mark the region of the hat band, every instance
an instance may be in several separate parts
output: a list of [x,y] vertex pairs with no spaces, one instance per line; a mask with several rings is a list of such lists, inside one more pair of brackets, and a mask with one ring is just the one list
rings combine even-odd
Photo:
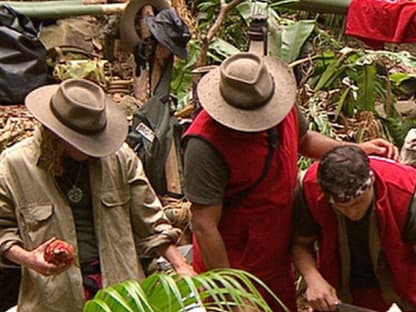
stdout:
[[[68,118],[68,116],[64,116],[54,105],[54,97],[51,98],[50,104],[51,110],[57,119],[63,124],[69,128],[73,130],[82,134],[88,134],[86,135],[96,134],[102,132],[106,127],[107,123],[106,119],[100,118],[99,122],[88,122],[88,126],[91,128],[87,128],[76,122],[83,118]],[[78,112],[77,116],[83,116]],[[88,114],[88,112],[84,112],[85,114]]]

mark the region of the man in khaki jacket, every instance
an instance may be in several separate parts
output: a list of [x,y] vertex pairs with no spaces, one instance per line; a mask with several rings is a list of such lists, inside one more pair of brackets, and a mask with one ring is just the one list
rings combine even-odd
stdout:
[[[138,253],[164,255],[178,273],[191,275],[195,273],[175,247],[180,231],[172,227],[161,209],[161,205],[144,174],[141,162],[124,142],[127,132],[126,118],[120,108],[106,96],[100,87],[88,81],[80,79],[70,79],[58,85],[44,86],[33,91],[26,97],[26,107],[42,123],[35,135],[5,150],[0,158],[0,255],[2,261],[20,264],[23,269],[18,305],[19,311],[74,311],[81,312],[85,300],[93,296],[98,289],[128,279],[142,280],[144,275],[138,259]],[[74,250],[74,261],[49,263],[44,256],[46,247],[57,239],[70,243]]]

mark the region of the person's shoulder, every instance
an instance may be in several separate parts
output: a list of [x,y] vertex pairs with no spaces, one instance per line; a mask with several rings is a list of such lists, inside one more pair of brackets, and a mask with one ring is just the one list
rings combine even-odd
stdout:
[[141,163],[141,159],[139,157],[135,152],[128,144],[124,142],[116,152],[108,156],[103,159],[105,161],[109,161],[114,160],[118,163],[123,164],[132,164],[136,166],[138,162]]
[[34,156],[38,147],[35,138],[32,136],[30,136],[16,143],[2,151],[0,155],[0,161],[16,159],[19,159],[25,156],[30,155]]
[[402,171],[416,172],[416,169],[406,164],[388,158],[376,156],[371,155],[373,156],[369,156],[370,164],[371,167],[376,170],[383,171],[393,171],[393,172],[397,170],[400,171],[404,170]]

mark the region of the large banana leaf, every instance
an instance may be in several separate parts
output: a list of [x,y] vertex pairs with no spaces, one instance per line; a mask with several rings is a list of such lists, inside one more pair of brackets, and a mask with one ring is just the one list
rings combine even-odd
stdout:
[[301,51],[302,47],[314,29],[315,25],[315,20],[301,20],[292,24],[288,25],[283,29],[281,37],[281,43],[280,50],[278,47],[278,55],[287,62],[290,63],[297,59]]

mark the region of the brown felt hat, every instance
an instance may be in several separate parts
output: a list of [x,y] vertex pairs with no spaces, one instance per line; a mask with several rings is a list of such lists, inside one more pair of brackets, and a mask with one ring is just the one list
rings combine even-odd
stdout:
[[89,156],[100,157],[108,155],[118,150],[123,143],[127,135],[128,126],[125,114],[122,109],[105,94],[101,87],[92,82],[82,79],[69,79],[58,85],[50,85],[41,87],[34,90],[28,94],[25,100],[26,107],[42,124],[70,144]]
[[221,124],[236,130],[246,132],[253,132],[266,130],[280,123],[287,115],[295,103],[296,89],[296,82],[292,70],[283,61],[276,57],[262,56],[247,52],[240,52],[229,57],[219,66],[202,77],[197,87],[197,95],[201,105],[211,117]]

